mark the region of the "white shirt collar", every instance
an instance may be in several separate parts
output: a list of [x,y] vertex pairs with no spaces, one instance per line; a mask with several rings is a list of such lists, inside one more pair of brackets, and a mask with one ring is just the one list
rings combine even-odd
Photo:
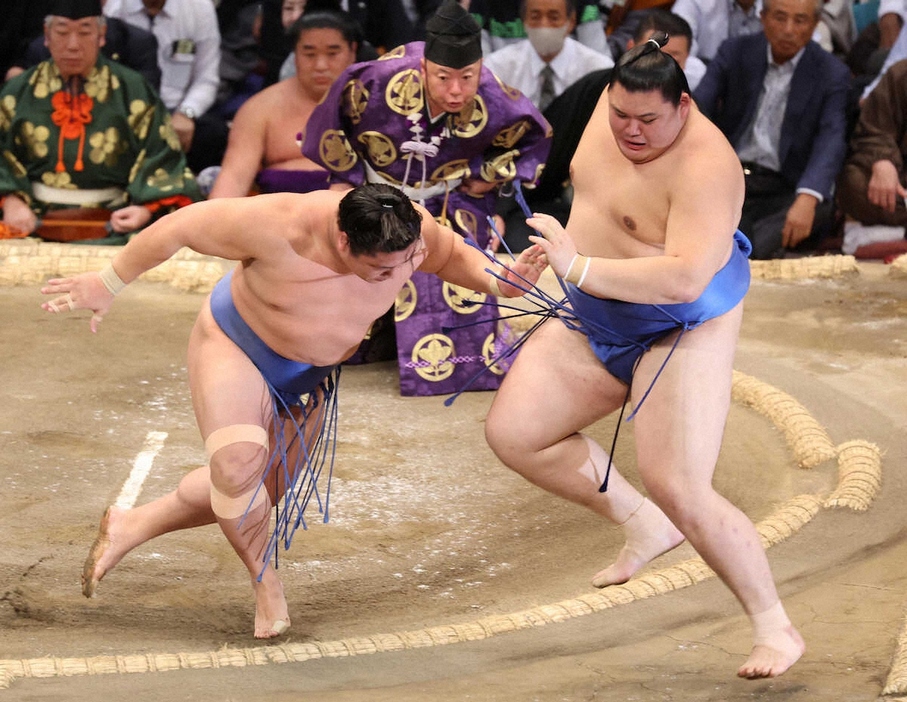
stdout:
[[770,42],[767,46],[767,58],[769,66],[775,66],[781,68],[785,68],[789,66],[791,71],[795,70],[805,51],[806,46],[796,53],[797,54],[785,63],[781,64],[776,63],[773,58]]

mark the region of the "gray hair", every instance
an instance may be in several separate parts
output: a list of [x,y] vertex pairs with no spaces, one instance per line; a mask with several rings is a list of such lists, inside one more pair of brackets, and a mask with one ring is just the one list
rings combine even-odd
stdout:
[[[53,14],[45,16],[44,21],[44,27],[49,28],[52,24],[55,19],[59,18],[66,19],[70,18],[61,17],[57,15],[51,15]],[[106,25],[106,18],[103,14],[95,16],[96,21],[97,20],[99,28],[103,29]]]
[[[815,16],[817,19],[820,18],[822,10],[824,6],[824,0],[814,0],[815,10]],[[762,12],[765,13],[769,11],[770,9],[771,0],[762,0]]]

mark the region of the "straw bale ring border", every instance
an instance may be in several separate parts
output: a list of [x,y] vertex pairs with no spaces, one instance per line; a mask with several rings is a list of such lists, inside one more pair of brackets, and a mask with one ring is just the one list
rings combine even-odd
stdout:
[[[0,689],[7,688],[17,679],[65,676],[160,672],[173,670],[255,666],[326,658],[349,657],[481,640],[515,631],[546,626],[684,588],[711,578],[715,573],[699,558],[693,558],[601,591],[585,593],[575,598],[508,614],[491,616],[471,622],[442,625],[419,630],[380,634],[326,642],[288,643],[242,649],[222,648],[217,651],[12,660],[0,660]],[[867,509],[881,485],[881,459],[878,447],[857,439],[834,447],[823,428],[795,401],[780,391],[735,371],[733,389],[734,398],[768,417],[781,430],[795,454],[799,465],[818,465],[820,457],[838,456],[838,484],[831,497],[824,499],[818,495],[799,495],[790,499],[756,527],[764,547],[769,548],[794,534],[823,508],[846,507],[859,511]]]
[[[0,660],[0,689],[8,688],[16,679],[67,676],[160,672],[173,670],[253,666],[382,653],[485,639],[505,633],[557,623],[694,585],[715,575],[698,557],[631,580],[627,583],[552,604],[464,623],[436,626],[421,630],[379,634],[327,642],[277,644],[243,649],[224,648],[208,652],[160,653],[108,656]],[[793,398],[748,376],[734,372],[733,399],[768,417],[782,432],[799,466],[809,469],[838,456],[838,485],[830,497],[802,495],[792,498],[756,526],[765,548],[787,539],[824,508],[846,507],[860,511],[867,509],[881,485],[881,460],[878,448],[864,441],[850,441],[835,448],[823,427]],[[117,247],[78,246],[21,240],[0,243],[0,285],[36,285],[49,277],[99,269],[115,255]],[[232,263],[183,250],[169,261],[143,276],[146,280],[165,281],[185,291],[208,292]],[[859,271],[851,257],[826,257],[814,260],[804,259],[753,263],[754,278],[838,277]],[[907,677],[893,670],[895,680]]]

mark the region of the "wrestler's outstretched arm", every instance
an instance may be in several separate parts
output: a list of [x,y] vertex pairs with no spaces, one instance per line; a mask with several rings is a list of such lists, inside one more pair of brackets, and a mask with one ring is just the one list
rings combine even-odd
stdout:
[[[507,297],[517,297],[523,295],[527,287],[535,284],[548,264],[548,259],[540,246],[534,245],[522,251],[515,262],[507,266],[491,262],[486,254],[468,243],[451,229],[436,222],[427,212],[423,211],[423,222],[422,235],[430,253],[419,267],[421,271],[436,274],[445,281],[480,292]],[[487,270],[493,270],[497,275],[490,275]]]
[[94,333],[119,290],[145,272],[166,261],[184,247],[202,254],[232,260],[271,259],[276,260],[292,254],[288,239],[301,231],[305,232],[317,226],[319,213],[336,211],[336,196],[322,191],[303,196],[288,194],[265,195],[254,198],[226,198],[199,202],[180,209],[158,220],[129,241],[116,255],[103,271],[83,273],[72,277],[50,279],[40,291],[44,294],[56,297],[42,304],[44,310],[55,313],[84,309],[92,310],[90,326]]

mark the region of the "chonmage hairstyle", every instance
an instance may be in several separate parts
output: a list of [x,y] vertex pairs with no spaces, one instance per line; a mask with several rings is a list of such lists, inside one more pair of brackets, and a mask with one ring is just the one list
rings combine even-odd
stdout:
[[617,62],[610,77],[609,86],[619,84],[629,92],[645,92],[659,90],[664,98],[675,106],[679,104],[683,93],[691,93],[685,74],[674,58],[662,52],[661,48],[667,44],[669,37],[665,32],[657,32],[648,40],[634,47],[623,54]]
[[339,205],[338,226],[348,236],[351,253],[355,256],[402,251],[412,245],[421,235],[422,217],[405,194],[391,185],[377,183],[362,185],[352,190],[343,197]]

